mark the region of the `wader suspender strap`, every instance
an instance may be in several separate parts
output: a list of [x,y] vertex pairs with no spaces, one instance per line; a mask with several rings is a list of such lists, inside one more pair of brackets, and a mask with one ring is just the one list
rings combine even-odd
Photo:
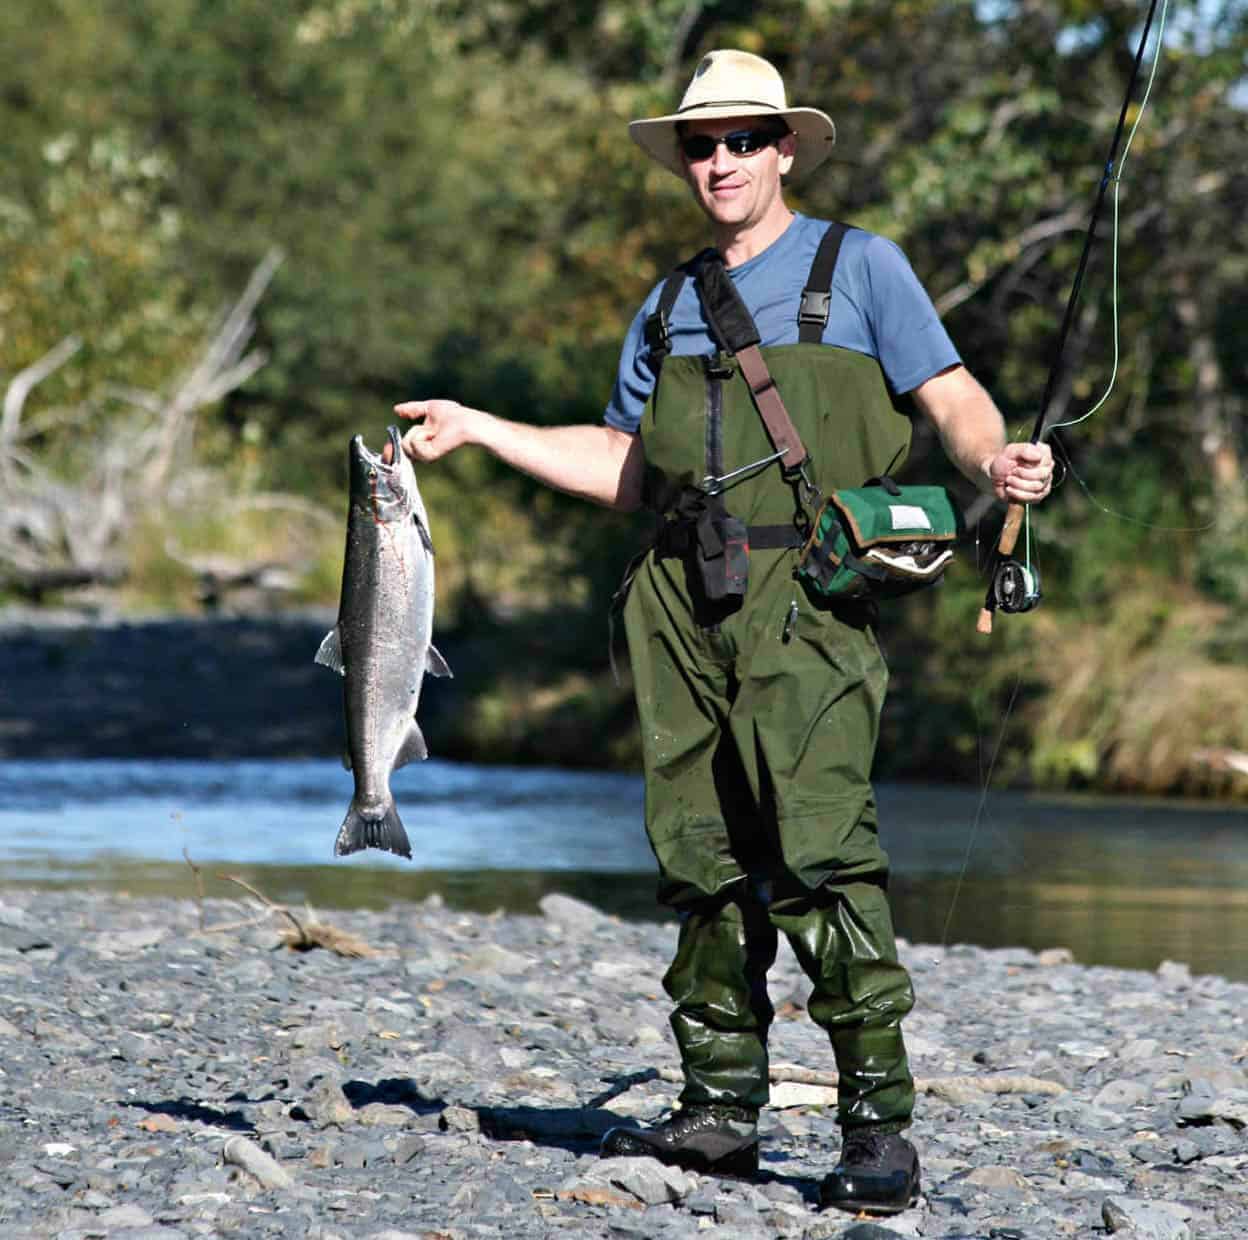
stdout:
[[655,311],[646,318],[644,325],[644,340],[650,352],[651,360],[657,373],[664,359],[671,352],[670,316],[686,279],[707,256],[715,252],[711,249],[707,249],[673,269],[665,280]]
[[833,221],[823,235],[816,253],[801,300],[798,313],[799,343],[820,343],[830,315],[832,281],[842,241],[849,227],[841,223]]
[[671,271],[665,282],[655,311],[644,322],[644,337],[656,370],[670,351],[671,341],[669,324],[671,312],[686,279],[686,272],[682,266]]

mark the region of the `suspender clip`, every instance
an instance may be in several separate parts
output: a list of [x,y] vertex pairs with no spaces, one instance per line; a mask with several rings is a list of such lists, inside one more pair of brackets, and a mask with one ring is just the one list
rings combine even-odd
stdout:
[[666,315],[661,312],[652,313],[646,320],[644,326],[644,338],[653,358],[664,358],[671,350],[671,335]]
[[831,293],[827,291],[820,292],[807,289],[802,293],[798,316],[798,324],[817,326],[821,329],[825,328],[829,319],[831,304]]

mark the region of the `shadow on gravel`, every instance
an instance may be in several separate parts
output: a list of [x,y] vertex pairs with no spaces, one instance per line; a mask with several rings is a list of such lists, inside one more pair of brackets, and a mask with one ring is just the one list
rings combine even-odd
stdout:
[[255,1133],[253,1125],[240,1110],[224,1111],[187,1100],[181,1099],[174,1101],[118,1101],[117,1105],[126,1108],[143,1110],[151,1114],[160,1114],[176,1120],[197,1122],[238,1132]]
[[482,1133],[495,1140],[529,1140],[535,1144],[563,1149],[579,1155],[594,1152],[607,1130],[627,1122],[611,1112],[591,1107],[577,1108],[547,1108],[521,1106],[517,1107],[474,1107]]
[[[538,1145],[559,1148],[577,1155],[595,1154],[605,1133],[612,1127],[640,1127],[636,1120],[603,1109],[604,1105],[636,1084],[657,1079],[659,1074],[653,1068],[608,1079],[611,1086],[579,1108],[501,1107],[474,1107],[482,1133],[496,1141],[526,1140]],[[782,1184],[794,1188],[811,1207],[817,1205],[819,1197],[819,1180],[808,1177],[783,1174],[771,1168],[791,1161],[791,1156],[781,1150],[769,1149],[763,1155],[766,1164],[751,1182]]]
[[353,1108],[360,1110],[371,1104],[381,1104],[395,1106],[406,1106],[416,1114],[422,1116],[442,1112],[447,1106],[445,1100],[424,1096],[411,1080],[402,1078],[385,1078],[375,1083],[359,1080],[351,1080],[344,1083],[341,1090]]

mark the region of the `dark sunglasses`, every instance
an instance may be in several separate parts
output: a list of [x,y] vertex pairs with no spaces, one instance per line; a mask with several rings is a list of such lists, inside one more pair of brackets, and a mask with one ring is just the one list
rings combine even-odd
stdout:
[[681,137],[678,144],[689,162],[701,162],[712,157],[717,146],[722,143],[734,157],[750,156],[779,141],[789,131],[772,128],[741,129],[716,137],[705,134],[695,134]]

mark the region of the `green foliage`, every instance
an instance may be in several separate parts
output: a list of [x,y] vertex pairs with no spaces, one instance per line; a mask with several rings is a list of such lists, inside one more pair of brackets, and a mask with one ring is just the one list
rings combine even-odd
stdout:
[[[643,158],[625,135],[629,118],[670,109],[702,51],[735,44],[777,61],[796,101],[824,107],[839,126],[834,159],[789,195],[796,208],[870,226],[902,243],[970,365],[1024,436],[1037,414],[1101,166],[1125,88],[1142,8],[1132,0],[973,4],[934,0],[639,0],[48,0],[15,0],[0,11],[0,122],[8,139],[0,183],[0,375],[8,377],[75,332],[86,348],[37,393],[45,412],[89,398],[95,423],[125,436],[127,408],[106,386],[168,390],[210,321],[273,244],[287,257],[257,316],[269,364],[199,425],[196,451],[221,472],[223,496],[282,486],[338,510],[350,434],[379,442],[397,399],[448,394],[504,415],[547,424],[597,420],[608,396],[621,336],[638,303],[669,266],[704,243],[703,224],[681,183]],[[1231,608],[1248,601],[1244,324],[1248,311],[1248,171],[1227,153],[1248,149],[1243,77],[1248,15],[1243,6],[1176,0],[1151,108],[1131,150],[1120,192],[1119,359],[1116,390],[1096,416],[1062,433],[1076,473],[1031,523],[1047,602],[986,647],[967,638],[983,584],[969,571],[888,619],[885,636],[897,671],[881,758],[887,770],[975,770],[984,724],[1005,706],[1039,712],[1055,691],[1035,662],[1037,634],[1059,644],[1067,624],[1104,625],[1125,592],[1165,594],[1175,583]],[[465,625],[484,607],[492,624],[557,617],[569,644],[531,657],[566,718],[601,690],[605,601],[645,521],[614,518],[538,488],[481,453],[465,452],[421,473],[443,564],[441,616]],[[1105,213],[1051,413],[1058,422],[1081,416],[1106,388],[1113,358],[1109,212]],[[191,588],[153,528],[130,562],[148,565],[150,600],[185,606]],[[1046,778],[1091,777],[1086,736],[1054,730],[1034,766]],[[333,598],[338,550],[312,552],[299,597]],[[909,476],[951,480],[933,435],[918,438]],[[35,446],[55,454],[76,441],[75,425],[49,416]],[[1239,647],[1233,622],[1219,621],[1220,640],[1192,636],[1191,658]],[[1023,771],[1025,734],[1007,737],[1000,762]]]

